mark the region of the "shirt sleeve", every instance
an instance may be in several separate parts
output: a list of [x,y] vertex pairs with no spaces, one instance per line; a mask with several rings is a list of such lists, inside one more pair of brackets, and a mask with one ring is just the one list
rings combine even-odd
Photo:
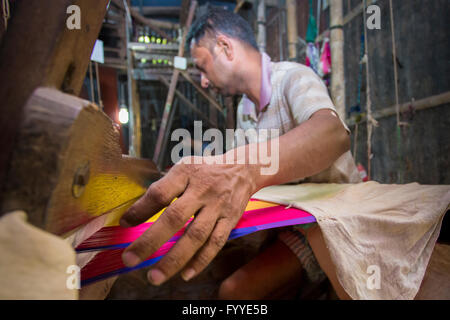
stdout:
[[[309,68],[303,66],[288,70],[283,80],[283,90],[286,101],[292,113],[296,125],[299,125],[307,120],[316,112],[322,109],[329,109],[334,111],[335,115],[339,118],[334,105],[329,95],[326,87],[320,78]],[[340,119],[346,130],[350,133],[349,129],[342,119]]]

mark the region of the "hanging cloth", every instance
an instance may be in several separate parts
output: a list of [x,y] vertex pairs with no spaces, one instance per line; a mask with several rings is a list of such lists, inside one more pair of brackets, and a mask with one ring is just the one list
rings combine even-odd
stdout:
[[331,52],[328,38],[325,38],[323,43],[322,48],[319,64],[318,68],[318,72],[319,74],[322,78],[331,73]]
[[313,1],[309,0],[309,18],[307,31],[306,36],[306,42],[309,43],[314,43],[316,39],[318,31],[317,30],[317,25],[313,10]]

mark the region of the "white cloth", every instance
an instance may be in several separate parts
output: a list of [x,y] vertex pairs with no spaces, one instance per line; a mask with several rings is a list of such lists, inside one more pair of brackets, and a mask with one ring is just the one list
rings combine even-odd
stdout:
[[[274,186],[262,189],[252,197],[258,199],[293,206],[309,212],[315,216],[323,234],[325,242],[335,267],[339,282],[352,299],[414,299],[419,289],[441,228],[442,219],[450,204],[450,186],[446,185],[433,186],[414,183],[403,185],[388,185],[372,182],[355,184],[307,184]],[[377,267],[379,271],[380,286],[378,290],[369,284]]]
[[[256,115],[255,107],[252,103],[252,109],[249,115],[246,115],[244,111],[244,98],[240,101],[237,111],[237,120],[236,127],[243,130],[254,129],[279,129],[281,135],[291,130],[306,121],[316,112],[320,110],[327,109],[334,111],[337,116],[335,108],[326,88],[321,79],[309,68],[301,64],[290,62],[271,63],[270,71],[271,96],[269,105]],[[355,183],[362,182],[350,151],[347,151],[340,157],[327,169],[318,174],[302,180],[306,182],[317,183]],[[351,133],[344,121],[340,120],[346,130]],[[253,143],[258,141],[251,141],[252,137],[251,135],[245,143]]]
[[26,222],[26,214],[22,211],[16,211],[4,215],[0,219],[0,254],[2,260],[0,264],[0,299],[58,299],[78,299],[78,290],[67,286],[69,277],[76,275],[67,272],[69,266],[75,265],[75,250],[63,239],[31,225]]

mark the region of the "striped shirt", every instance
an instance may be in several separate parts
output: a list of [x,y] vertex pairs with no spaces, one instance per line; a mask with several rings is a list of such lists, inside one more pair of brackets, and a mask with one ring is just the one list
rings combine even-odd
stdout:
[[[244,95],[238,106],[237,113],[237,129],[279,129],[281,135],[298,126],[309,119],[316,111],[323,109],[330,109],[337,113],[326,88],[322,81],[309,67],[293,62],[271,62],[269,56],[263,52],[262,57],[262,74],[259,112],[257,116],[254,104]],[[347,151],[327,169],[318,174],[306,178],[303,182],[326,183],[359,183],[361,179],[350,151]],[[340,119],[346,129],[350,134],[350,131],[344,122]],[[247,140],[246,143],[253,143],[257,142]]]

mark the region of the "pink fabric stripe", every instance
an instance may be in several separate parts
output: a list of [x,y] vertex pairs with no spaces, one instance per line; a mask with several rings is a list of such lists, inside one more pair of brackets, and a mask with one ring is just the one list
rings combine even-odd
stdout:
[[281,221],[311,216],[308,212],[298,209],[294,208],[289,208],[287,209],[283,206],[277,206],[266,208],[253,210],[251,211],[245,212],[238,223],[235,228],[239,228],[256,226]]

